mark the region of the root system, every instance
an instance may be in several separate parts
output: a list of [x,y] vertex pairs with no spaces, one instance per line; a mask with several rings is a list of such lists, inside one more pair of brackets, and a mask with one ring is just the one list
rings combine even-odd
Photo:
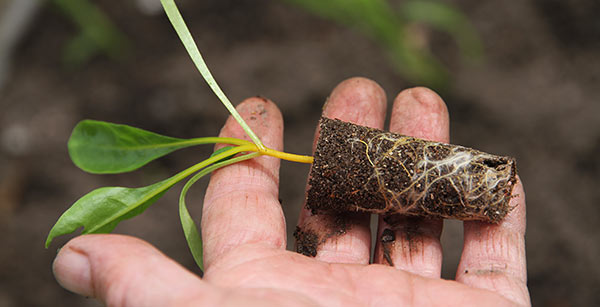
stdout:
[[499,222],[511,211],[509,204],[513,187],[516,181],[516,167],[514,158],[493,155],[465,147],[424,140],[361,126],[337,120],[322,118],[320,122],[320,135],[314,156],[315,160],[310,173],[307,207],[315,213],[330,212],[366,212],[380,214],[395,214]]

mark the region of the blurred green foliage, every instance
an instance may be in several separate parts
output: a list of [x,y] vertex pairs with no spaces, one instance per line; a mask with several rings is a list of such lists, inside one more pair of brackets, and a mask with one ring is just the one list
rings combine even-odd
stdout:
[[448,86],[449,76],[448,71],[436,56],[432,54],[425,39],[418,29],[424,27],[447,33],[457,42],[463,57],[477,60],[482,58],[483,50],[481,42],[474,28],[466,17],[460,10],[449,4],[433,0],[411,0],[399,2],[398,7],[394,7],[386,0],[285,0],[319,16],[356,29],[371,37],[387,50],[399,73],[408,80],[414,83],[427,85],[439,89]]
[[92,58],[100,54],[104,54],[110,58],[117,60],[125,58],[131,48],[127,37],[117,28],[100,8],[88,0],[53,0],[52,2],[69,18],[72,20],[79,29],[80,33],[68,42],[64,49],[63,60],[68,67],[79,67],[86,63]]
[[[456,7],[438,0],[413,0],[395,1],[393,6],[389,0],[284,0],[321,17],[358,30],[373,39],[386,50],[399,73],[410,82],[429,86],[439,90],[447,88],[450,78],[448,70],[430,50],[427,35],[424,35],[423,29],[430,29],[448,34],[457,43],[462,58],[477,62],[483,58],[483,47],[478,35],[468,18]],[[52,0],[55,5],[78,26],[81,32],[66,45],[64,52],[64,62],[71,67],[79,67],[95,56],[103,54],[113,59],[122,59],[129,53],[130,43],[123,33],[115,26],[102,10],[89,0]]]

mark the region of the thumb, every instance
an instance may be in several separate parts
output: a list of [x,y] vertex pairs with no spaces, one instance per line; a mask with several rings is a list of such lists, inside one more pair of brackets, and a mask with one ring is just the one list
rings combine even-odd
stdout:
[[185,298],[202,297],[207,301],[212,301],[211,296],[217,295],[217,291],[187,270],[146,242],[132,237],[120,235],[84,235],[76,238],[67,243],[59,252],[53,264],[53,269],[56,279],[64,288],[84,296],[93,297],[110,306],[165,306],[174,305],[176,301],[185,301]]

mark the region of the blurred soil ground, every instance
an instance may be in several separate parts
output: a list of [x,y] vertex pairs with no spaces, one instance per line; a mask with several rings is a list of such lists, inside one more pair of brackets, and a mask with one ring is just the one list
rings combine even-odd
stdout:
[[[452,71],[452,89],[440,93],[451,111],[451,142],[498,154],[516,156],[527,194],[528,210],[527,248],[529,287],[534,306],[600,306],[600,226],[600,19],[600,6],[596,0],[553,0],[499,1],[452,0],[471,19],[484,40],[486,59],[482,65],[466,65],[458,56],[457,46],[445,34],[429,33],[434,51]],[[52,277],[51,264],[57,248],[69,238],[60,238],[47,250],[43,248],[45,237],[56,219],[74,200],[96,187],[109,185],[142,186],[166,177],[211,154],[211,146],[180,151],[131,174],[100,176],[80,172],[69,160],[65,146],[71,129],[81,119],[88,118],[124,123],[172,136],[189,137],[216,135],[227,115],[196,71],[164,15],[143,15],[133,1],[115,2],[104,0],[96,2],[132,41],[133,54],[122,63],[99,57],[80,69],[66,69],[61,60],[63,47],[77,33],[74,25],[52,6],[43,7],[13,56],[12,73],[0,93],[0,306],[98,306],[95,301],[81,298],[62,289]],[[308,154],[323,102],[336,83],[353,76],[364,76],[378,81],[387,92],[389,101],[401,90],[411,86],[397,74],[383,52],[374,42],[350,29],[336,25],[278,1],[256,0],[187,1],[181,1],[181,8],[214,74],[233,102],[249,96],[260,95],[277,102],[285,118],[286,151]],[[177,215],[177,187],[144,214],[119,226],[116,231],[144,238],[193,271],[194,264],[184,240]],[[291,235],[303,198],[308,166],[284,162],[281,171],[281,197]],[[461,222],[448,221],[443,234],[445,257],[443,277],[452,279],[460,254],[462,238]],[[190,213],[199,220],[204,182],[189,192]]]

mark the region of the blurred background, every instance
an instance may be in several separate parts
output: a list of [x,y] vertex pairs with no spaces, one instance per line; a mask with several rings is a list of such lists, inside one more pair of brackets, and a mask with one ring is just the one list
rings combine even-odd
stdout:
[[[445,99],[451,115],[451,142],[499,154],[515,156],[526,191],[528,211],[527,248],[529,287],[534,306],[600,306],[600,226],[600,100],[600,2],[593,0],[544,0],[502,1],[455,0],[444,1],[402,0],[220,0],[202,1],[180,0],[179,6],[212,72],[232,101],[236,102],[258,94],[277,102],[284,116],[286,151],[309,154],[315,127],[325,99],[336,84],[349,77],[362,76],[376,80],[386,91],[390,101],[404,88],[427,84]],[[100,306],[94,300],[82,298],[63,290],[52,277],[51,264],[57,249],[71,237],[61,237],[44,250],[45,237],[56,220],[75,200],[94,188],[110,185],[139,187],[161,180],[210,155],[212,146],[182,150],[152,163],[138,171],[121,175],[90,175],[79,170],[70,162],[65,144],[76,122],[88,118],[127,124],[171,136],[186,138],[217,135],[228,114],[200,77],[163,13],[158,0],[116,1],[100,0],[0,0],[0,234],[0,306]],[[179,225],[177,209],[178,185],[142,215],[119,225],[115,231],[142,237],[191,270],[196,270]],[[309,166],[282,162],[280,191],[290,235],[293,230],[302,201]],[[447,220],[443,234],[445,278],[453,278],[462,245],[462,223]],[[191,190],[187,199],[191,214],[199,221],[205,180]],[[288,247],[293,248],[293,238],[288,235]]]

